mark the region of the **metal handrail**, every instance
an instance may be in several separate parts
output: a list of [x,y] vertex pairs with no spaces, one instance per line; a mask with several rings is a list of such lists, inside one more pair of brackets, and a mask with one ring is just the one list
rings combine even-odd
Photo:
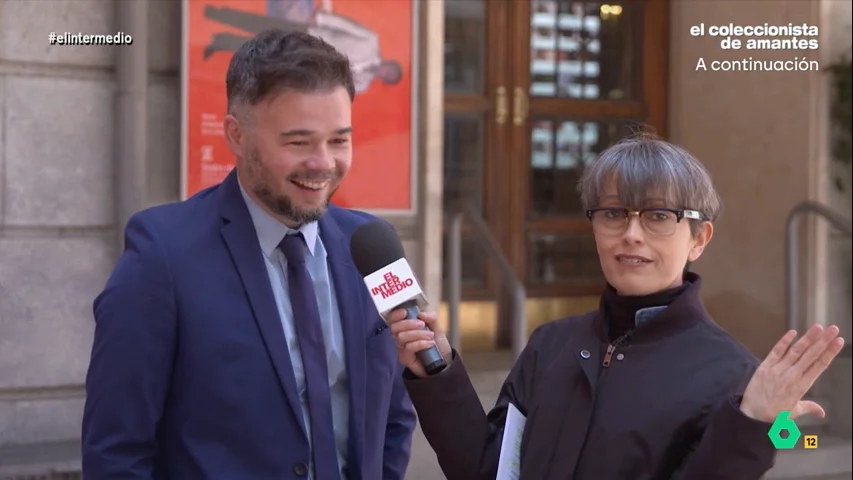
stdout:
[[786,295],[787,307],[786,312],[788,329],[799,330],[800,325],[797,319],[798,315],[800,286],[799,281],[799,232],[800,220],[807,214],[815,214],[826,220],[834,227],[850,238],[853,233],[851,226],[851,220],[823,204],[812,201],[805,201],[796,205],[788,214],[786,228]]
[[462,223],[467,219],[474,233],[500,271],[502,279],[512,292],[512,300],[513,314],[511,318],[512,334],[511,339],[513,355],[517,359],[526,345],[527,329],[525,311],[526,290],[507,259],[483,218],[470,202],[461,202],[457,211],[453,213],[448,233],[448,334],[451,345],[456,349],[460,349],[459,306],[461,302],[462,260]]

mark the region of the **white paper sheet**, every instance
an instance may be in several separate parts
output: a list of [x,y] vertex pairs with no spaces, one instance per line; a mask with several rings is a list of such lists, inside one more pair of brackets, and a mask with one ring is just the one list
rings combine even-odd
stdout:
[[496,480],[518,480],[520,473],[520,455],[521,441],[526,422],[526,417],[512,404],[509,403],[501,446]]

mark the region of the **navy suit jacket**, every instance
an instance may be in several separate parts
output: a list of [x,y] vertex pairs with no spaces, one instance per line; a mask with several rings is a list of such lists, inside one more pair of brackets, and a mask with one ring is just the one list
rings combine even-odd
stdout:
[[[183,202],[150,208],[131,217],[126,228],[126,248],[94,306],[96,326],[91,361],[86,380],[87,395],[82,428],[83,473],[86,480],[143,479],[200,480],[204,479],[249,480],[304,478],[310,447],[303,432],[300,406],[286,341],[253,223],[233,171],[222,184],[208,189]],[[355,228],[376,218],[363,213],[330,206],[319,223],[341,314],[350,392],[348,476],[351,480],[403,479],[408,463],[415,415],[403,384],[395,343],[376,310],[349,253],[349,238]]]

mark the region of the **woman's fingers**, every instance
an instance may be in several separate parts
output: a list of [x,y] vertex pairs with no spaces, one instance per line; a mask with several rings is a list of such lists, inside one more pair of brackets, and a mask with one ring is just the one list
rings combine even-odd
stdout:
[[805,371],[802,376],[802,380],[807,390],[828,367],[834,359],[840,352],[844,345],[844,339],[840,337],[834,337],[824,349]]
[[418,322],[419,328],[428,327],[433,330],[440,329],[436,312],[420,312],[417,319],[406,319],[407,312],[401,308],[390,313],[387,318],[388,323],[394,332],[394,325],[398,325],[405,324],[410,326],[404,328],[408,329],[414,324],[410,322]]
[[790,330],[784,334],[771,350],[764,362],[767,366],[772,367],[780,362],[788,351],[788,349],[792,342],[796,337],[797,333],[796,330]]
[[400,321],[406,319],[407,313],[405,309],[398,309],[389,313],[387,319],[387,323],[391,324],[392,323]]
[[397,337],[400,333],[415,330],[424,331],[425,325],[423,321],[415,319],[406,319],[393,322],[389,326],[392,336]]
[[784,372],[791,368],[801,357],[805,351],[815,343],[820,337],[824,327],[818,325],[814,325],[808,329],[804,335],[793,343],[778,364],[780,372]]
[[419,312],[418,319],[424,322],[428,326],[432,327],[434,326],[438,326],[437,315],[435,312]]
[[411,330],[400,332],[396,337],[397,343],[401,346],[406,345],[410,343],[425,340],[431,341],[435,335],[432,331],[424,329],[419,330]]
[[817,361],[818,361],[827,350],[833,340],[837,339],[839,332],[839,327],[832,325],[821,332],[821,333],[802,354],[798,361],[792,367],[802,376]]
[[431,330],[424,328],[424,323],[419,320],[403,320],[391,325],[391,332],[399,349],[409,351],[415,353],[428,347],[434,344],[433,339],[435,334]]
[[407,343],[403,348],[405,351],[414,355],[421,351],[425,350],[433,346],[434,346],[435,342],[431,340],[419,340],[413,342]]
[[813,415],[818,418],[824,418],[826,414],[825,409],[815,402],[807,400],[803,401],[799,401],[794,408],[789,416],[789,418],[793,420],[804,415]]

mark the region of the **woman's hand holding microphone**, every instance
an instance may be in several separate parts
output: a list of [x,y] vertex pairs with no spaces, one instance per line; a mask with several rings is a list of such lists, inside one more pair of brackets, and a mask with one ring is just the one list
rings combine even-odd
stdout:
[[406,312],[403,308],[392,312],[387,319],[390,330],[398,349],[398,358],[401,364],[411,371],[417,377],[424,378],[428,376],[423,366],[417,359],[417,352],[427,349],[435,345],[449,366],[452,359],[452,351],[449,342],[438,321],[437,316],[434,312],[421,312],[416,319],[406,319]]

